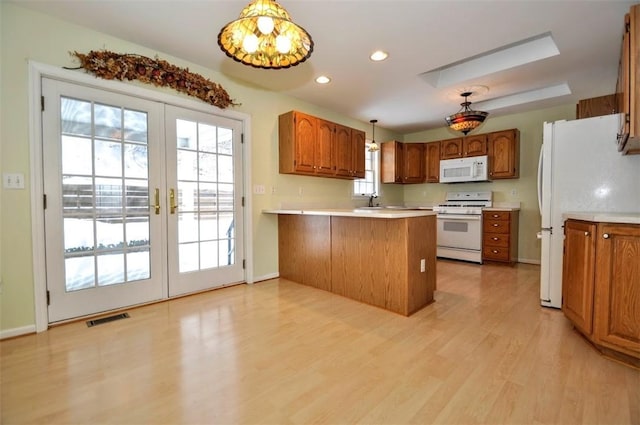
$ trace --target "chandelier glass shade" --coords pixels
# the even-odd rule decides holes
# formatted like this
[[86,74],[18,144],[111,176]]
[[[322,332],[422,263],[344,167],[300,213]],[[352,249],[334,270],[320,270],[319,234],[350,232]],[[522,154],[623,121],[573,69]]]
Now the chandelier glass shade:
[[372,140],[369,144],[368,151],[370,152],[374,152],[379,151],[380,147],[379,146],[375,141],[375,125],[378,121],[377,119],[373,119],[369,121],[372,125]]
[[466,99],[462,104],[461,102],[462,109],[458,112],[445,118],[447,123],[451,129],[462,132],[465,135],[482,124],[489,113],[482,111],[475,111],[470,108],[471,102],[467,101],[468,96],[472,96],[472,92],[465,92],[460,94]]
[[288,12],[274,0],[254,0],[242,10],[238,19],[227,24],[218,35],[218,44],[225,54],[234,60],[253,67],[267,69],[280,69],[295,66],[309,58],[313,50],[314,44],[312,38],[305,29],[292,22]]

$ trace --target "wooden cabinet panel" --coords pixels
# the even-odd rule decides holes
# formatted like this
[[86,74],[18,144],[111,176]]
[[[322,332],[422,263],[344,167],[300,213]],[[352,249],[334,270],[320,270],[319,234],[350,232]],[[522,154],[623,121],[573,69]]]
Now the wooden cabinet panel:
[[450,159],[459,158],[463,156],[463,143],[462,138],[452,139],[444,140],[440,142],[440,149],[441,159]]
[[593,315],[595,252],[595,240],[596,226],[592,223],[577,221],[566,221],[565,226],[564,250],[562,288],[562,309],[565,315],[583,332],[588,334],[592,332]]
[[365,133],[360,131],[296,111],[291,111],[279,116],[279,173],[354,179],[364,177],[365,149]]
[[609,348],[617,350],[640,359],[640,225],[598,224],[596,266],[595,277],[594,338],[597,343]]
[[330,217],[316,216],[278,215],[278,227],[279,271],[280,277],[325,290],[331,291],[331,226]]
[[478,156],[487,155],[488,151],[487,134],[477,134],[479,135],[467,136],[463,138],[463,156],[466,157]]
[[424,150],[424,143],[402,143],[403,155],[402,183],[423,183],[425,179]]
[[501,131],[488,134],[489,174],[490,179],[507,179],[519,177],[519,131],[515,129]]
[[616,113],[618,108],[617,103],[617,98],[615,94],[609,95],[580,100],[577,106],[576,118],[581,119],[612,114]]
[[365,132],[355,129],[351,129],[352,143],[352,161],[354,173],[353,172],[353,177],[358,178],[365,178],[365,158],[366,136]]
[[482,255],[483,261],[495,261],[509,263],[513,263],[517,261],[518,251],[518,211],[508,211],[483,211],[483,224]]
[[334,173],[338,176],[351,176],[353,173],[353,157],[354,149],[353,151],[351,128],[336,124],[335,129],[334,146],[333,150],[334,158],[333,162],[334,164]]
[[402,143],[395,141],[390,141],[381,143],[381,179],[382,183],[401,183],[405,184],[422,183],[425,181],[424,143]]
[[640,154],[640,93],[640,47],[640,5],[633,5],[625,17],[618,80],[616,86],[616,92],[618,111],[625,114],[625,120],[621,125],[620,136],[618,140],[618,150],[625,154]]
[[431,142],[425,144],[426,164],[425,181],[431,183],[435,183],[439,182],[440,166],[440,142]]

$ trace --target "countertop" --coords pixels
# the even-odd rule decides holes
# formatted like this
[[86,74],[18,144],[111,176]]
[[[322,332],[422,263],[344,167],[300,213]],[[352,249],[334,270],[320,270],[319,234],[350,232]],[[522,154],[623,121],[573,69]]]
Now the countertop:
[[574,219],[593,222],[613,223],[634,224],[640,224],[640,213],[623,213],[601,212],[567,212],[562,215],[563,219]]
[[310,215],[350,217],[371,218],[391,219],[427,216],[434,216],[437,214],[430,210],[426,210],[383,208],[378,209],[356,208],[350,209],[275,209],[263,210],[262,212],[268,214]]

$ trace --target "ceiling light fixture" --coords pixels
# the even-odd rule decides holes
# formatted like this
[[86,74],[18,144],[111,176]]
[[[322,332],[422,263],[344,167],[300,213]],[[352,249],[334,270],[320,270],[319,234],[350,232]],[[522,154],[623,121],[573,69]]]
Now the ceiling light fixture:
[[368,151],[371,152],[375,152],[379,150],[380,149],[379,145],[375,142],[375,125],[378,121],[377,119],[373,119],[369,121],[372,125],[372,140],[369,145]]
[[460,94],[466,100],[461,105],[462,107],[460,111],[445,118],[446,121],[450,128],[457,131],[461,131],[465,135],[476,128],[483,123],[489,112],[475,111],[468,107],[472,104],[466,99],[474,93],[470,92],[464,92]]
[[388,53],[384,51],[380,50],[377,50],[370,55],[370,59],[373,61],[382,61],[388,58]]
[[292,22],[288,12],[274,0],[254,0],[242,10],[238,19],[227,24],[218,35],[218,44],[225,54],[234,60],[253,67],[267,69],[279,69],[295,66],[309,58],[313,50],[314,44],[312,38],[305,29]]
[[314,80],[319,84],[328,84],[331,80],[329,77],[322,75],[318,77]]

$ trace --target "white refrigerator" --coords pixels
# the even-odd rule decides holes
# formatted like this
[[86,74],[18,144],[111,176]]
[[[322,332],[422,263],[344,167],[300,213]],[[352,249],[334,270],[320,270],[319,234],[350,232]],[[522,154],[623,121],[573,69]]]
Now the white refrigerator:
[[541,216],[541,231],[537,234],[541,241],[541,284],[540,297],[542,306],[562,308],[562,270],[564,231],[562,214],[569,212],[640,212],[640,155],[622,155],[617,151],[616,138],[622,114],[613,114],[599,117],[569,121],[545,122],[543,132],[543,143],[540,154],[538,170],[538,199]]

